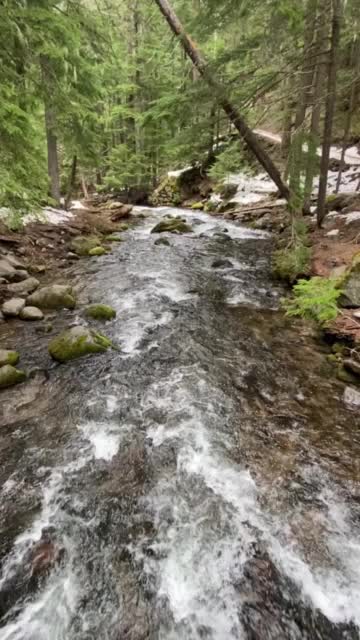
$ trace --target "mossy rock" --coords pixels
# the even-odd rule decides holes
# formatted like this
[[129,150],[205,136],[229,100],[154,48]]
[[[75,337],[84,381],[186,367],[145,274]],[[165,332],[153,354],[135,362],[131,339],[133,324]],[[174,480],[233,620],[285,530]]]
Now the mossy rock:
[[125,223],[119,225],[118,230],[124,232],[128,230],[129,229],[129,225]]
[[17,369],[9,364],[4,366],[0,367],[0,389],[2,389],[13,386],[20,383],[24,382],[26,379],[26,374],[24,371]]
[[105,237],[106,242],[123,242],[123,238],[121,236],[113,235],[109,235]]
[[87,307],[85,311],[86,317],[96,320],[105,321],[110,321],[116,317],[116,310],[111,307],[111,306],[103,304],[94,304]]
[[86,356],[104,352],[112,346],[112,342],[109,339],[94,331],[82,326],[77,326],[65,331],[57,336],[49,343],[48,348],[51,357],[58,362],[63,363]]
[[203,210],[204,208],[204,203],[200,201],[195,203],[191,206],[192,211],[193,210]]
[[101,239],[97,236],[77,236],[72,240],[71,245],[71,250],[75,253],[80,256],[87,256],[91,250],[101,245]]
[[107,250],[102,246],[97,246],[89,250],[89,252],[88,255],[92,257],[100,257],[107,254]]
[[151,233],[162,233],[167,232],[176,234],[187,233],[192,232],[192,227],[180,218],[164,218],[157,224],[155,226],[151,231]]
[[59,309],[63,308],[72,309],[76,307],[76,300],[71,286],[65,285],[49,285],[38,290],[28,297],[26,303],[29,306],[33,306],[42,309]]
[[345,369],[343,365],[340,365],[337,370],[337,379],[347,384],[358,384],[359,382],[358,378]]
[[0,349],[0,367],[7,365],[10,365],[15,366],[18,362],[20,358],[18,352],[11,350]]

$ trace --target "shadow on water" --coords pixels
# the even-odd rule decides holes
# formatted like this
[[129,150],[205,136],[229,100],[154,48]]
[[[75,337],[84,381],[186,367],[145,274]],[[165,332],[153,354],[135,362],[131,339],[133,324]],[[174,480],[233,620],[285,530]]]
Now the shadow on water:
[[[103,329],[122,349],[64,366],[52,365],[46,354],[47,338],[28,326],[8,326],[7,345],[18,347],[33,375],[27,385],[1,393],[0,437],[1,523],[0,633],[2,640],[55,640],[126,639],[181,640],[242,638],[246,640],[359,639],[360,611],[359,478],[359,417],[342,404],[343,386],[332,378],[325,357],[303,325],[290,324],[277,309],[282,292],[271,283],[269,274],[270,238],[234,225],[197,213],[183,212],[194,224],[194,234],[170,237],[170,247],[156,246],[149,229],[165,210],[149,211],[147,216],[108,257],[77,264],[70,276],[78,286],[80,303],[94,300],[112,304],[118,311],[117,319]],[[83,319],[80,311],[63,313],[54,319],[55,330]],[[231,261],[214,268],[211,264],[220,257]]]

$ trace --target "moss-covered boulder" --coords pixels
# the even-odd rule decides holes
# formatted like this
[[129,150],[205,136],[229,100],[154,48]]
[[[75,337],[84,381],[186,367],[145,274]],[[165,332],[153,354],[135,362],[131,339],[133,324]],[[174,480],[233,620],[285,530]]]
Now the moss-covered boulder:
[[92,235],[94,236],[78,236],[73,239],[71,243],[71,251],[80,256],[85,256],[89,255],[90,251],[95,248],[101,246],[101,238],[98,236]]
[[85,309],[85,313],[86,317],[96,320],[105,321],[110,321],[116,317],[116,310],[111,307],[111,306],[103,304],[92,304]]
[[129,229],[129,224],[125,223],[120,224],[118,227],[117,227],[119,231],[125,232],[126,231]]
[[89,355],[100,353],[104,352],[112,346],[111,341],[104,336],[84,326],[76,326],[65,331],[57,336],[49,343],[48,348],[51,357],[58,362],[63,363]]
[[18,362],[20,358],[18,352],[11,350],[0,349],[0,367],[7,365],[10,365],[15,366]]
[[183,219],[179,218],[166,217],[159,222],[152,230],[151,233],[162,233],[167,232],[176,234],[187,233],[192,232],[192,227],[187,223]]
[[4,366],[0,367],[0,389],[2,389],[13,386],[20,383],[24,382],[26,379],[26,372],[17,369],[13,366],[9,364]]
[[41,309],[60,309],[62,308],[73,309],[77,303],[71,286],[67,285],[56,285],[56,284],[40,288],[29,297],[28,297],[26,302],[27,306],[37,307]]
[[196,202],[191,205],[191,209],[194,210],[203,210],[204,208],[204,203],[201,201],[197,202]]
[[341,281],[341,287],[343,294],[339,301],[341,305],[346,308],[356,308],[360,306],[360,254],[357,254],[353,260],[351,268]]
[[89,251],[89,256],[95,257],[99,257],[104,255],[107,254],[107,250],[102,246],[96,246]]
[[152,205],[157,206],[172,205],[176,206],[180,204],[182,200],[180,185],[178,176],[166,176],[160,184],[155,190],[151,196],[150,201]]

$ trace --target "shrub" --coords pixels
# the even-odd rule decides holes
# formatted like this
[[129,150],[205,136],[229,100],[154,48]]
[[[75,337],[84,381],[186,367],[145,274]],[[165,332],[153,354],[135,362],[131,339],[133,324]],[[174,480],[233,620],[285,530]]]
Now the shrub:
[[283,301],[283,305],[286,310],[286,315],[291,316],[299,316],[307,319],[314,320],[321,325],[325,325],[336,319],[339,312],[337,302],[342,293],[340,288],[338,279],[330,279],[318,277],[314,277],[308,280],[300,280],[293,288],[294,297],[292,299]]
[[310,248],[301,243],[296,243],[295,245],[288,248],[282,249],[274,252],[273,257],[273,274],[280,279],[285,280],[291,283],[295,282],[299,275],[307,275],[309,271],[311,252]]

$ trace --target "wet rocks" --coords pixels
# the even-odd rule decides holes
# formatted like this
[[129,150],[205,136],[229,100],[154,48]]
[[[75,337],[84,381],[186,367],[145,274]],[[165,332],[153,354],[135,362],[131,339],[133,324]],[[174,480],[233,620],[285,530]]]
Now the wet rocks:
[[221,258],[214,260],[211,266],[215,269],[228,268],[232,268],[233,266],[232,262],[228,259],[224,259]]
[[19,315],[20,319],[30,321],[39,321],[43,319],[44,318],[44,314],[43,313],[39,308],[31,306],[25,306],[21,311]]
[[155,226],[151,231],[151,233],[162,233],[167,232],[176,234],[187,233],[192,232],[192,227],[181,218],[172,218],[166,217],[157,224]]
[[116,222],[119,220],[129,217],[133,209],[133,206],[128,204],[124,204],[120,202],[113,202],[107,207],[111,212],[111,221]]
[[354,409],[359,409],[360,407],[360,391],[351,387],[347,386],[349,387],[346,387],[344,392],[343,399],[344,402],[349,408]]
[[14,297],[4,303],[2,307],[2,312],[5,317],[15,317],[19,315],[21,311],[25,306],[25,300],[21,298]]
[[26,267],[24,263],[18,259],[15,255],[8,253],[5,256],[5,260],[17,270],[17,269],[22,270],[26,270]]
[[20,295],[26,295],[30,294],[37,289],[40,283],[37,279],[33,277],[29,277],[23,281],[8,285],[8,290],[12,293]]
[[64,548],[58,546],[51,540],[44,539],[36,544],[31,551],[30,563],[32,576],[40,577],[47,574],[60,562],[63,557],[65,552]]
[[58,362],[63,363],[88,355],[104,352],[112,346],[111,340],[83,326],[76,326],[65,331],[56,337],[49,343],[48,349],[52,358]]
[[106,255],[107,251],[106,250],[103,246],[97,246],[89,250],[89,256],[95,257],[99,257],[105,255]]
[[97,320],[104,321],[108,321],[114,319],[116,316],[116,310],[111,307],[111,306],[103,304],[94,304],[87,307],[85,311],[86,317]]
[[18,353],[16,351],[10,350],[0,349],[0,367],[7,365],[10,365],[15,366],[18,362],[20,357]]
[[79,256],[87,256],[91,250],[101,245],[101,239],[97,236],[77,236],[72,240],[71,245],[71,252],[76,254]]
[[73,309],[77,303],[71,286],[67,285],[60,285],[54,284],[39,289],[26,299],[27,306],[37,307],[41,309],[60,309],[62,308]]
[[0,367],[0,390],[23,382],[26,380],[26,372],[17,369],[13,366],[9,364],[4,366]]
[[159,246],[163,245],[164,246],[171,246],[171,245],[168,239],[166,238],[161,237],[156,240],[155,239],[154,245]]

